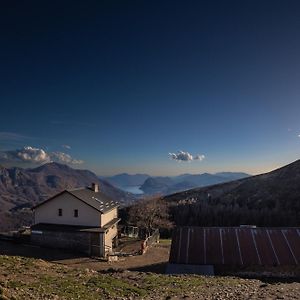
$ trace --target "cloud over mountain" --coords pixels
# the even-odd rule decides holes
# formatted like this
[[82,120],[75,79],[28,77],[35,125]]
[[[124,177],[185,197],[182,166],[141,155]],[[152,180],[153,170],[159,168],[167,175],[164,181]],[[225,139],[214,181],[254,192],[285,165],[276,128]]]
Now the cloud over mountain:
[[84,162],[81,160],[74,159],[68,154],[61,152],[53,152],[49,154],[51,155],[50,156],[52,161],[60,162],[70,164],[80,164]]
[[43,149],[35,148],[28,146],[22,149],[13,151],[8,151],[12,158],[20,159],[21,160],[26,162],[30,162],[37,163],[45,161],[48,162],[50,158],[49,156]]
[[180,162],[184,161],[185,162],[193,161],[197,160],[202,161],[205,157],[204,155],[200,155],[200,154],[194,156],[188,152],[180,151],[176,152],[178,153],[169,153],[170,158],[173,160]]
[[50,162],[58,162],[68,164],[80,164],[84,162],[81,160],[73,159],[70,155],[62,152],[47,152],[41,148],[37,148],[29,146],[27,146],[20,149],[5,151],[0,152],[0,162],[12,162],[10,163],[16,162],[23,163],[42,164]]

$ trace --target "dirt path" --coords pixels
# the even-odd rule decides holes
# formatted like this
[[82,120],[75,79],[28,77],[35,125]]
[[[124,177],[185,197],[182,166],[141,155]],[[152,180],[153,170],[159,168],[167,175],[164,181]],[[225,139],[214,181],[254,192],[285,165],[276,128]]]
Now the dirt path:
[[143,255],[132,256],[126,257],[119,257],[117,261],[109,262],[99,261],[101,260],[86,257],[66,259],[58,261],[53,259],[53,262],[60,263],[70,266],[88,268],[93,269],[98,271],[101,270],[115,269],[140,271],[147,272],[151,272],[164,273],[166,265],[168,261],[170,248],[168,245],[159,245],[159,244],[152,247]]
[[147,252],[143,255],[124,257],[120,257],[116,262],[107,262],[85,256],[78,255],[68,252],[55,249],[50,249],[27,245],[15,244],[15,243],[0,241],[0,255],[14,255],[42,259],[50,262],[62,264],[79,268],[87,268],[97,270],[119,269],[124,270],[134,270],[139,271],[164,273],[166,265],[168,261],[170,248],[170,244],[158,244],[149,248]]

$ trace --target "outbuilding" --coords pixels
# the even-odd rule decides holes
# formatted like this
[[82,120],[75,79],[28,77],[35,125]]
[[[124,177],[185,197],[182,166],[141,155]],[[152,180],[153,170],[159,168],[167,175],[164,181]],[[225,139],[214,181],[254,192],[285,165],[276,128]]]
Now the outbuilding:
[[167,270],[168,273],[194,273],[212,275],[218,270],[225,270],[240,269],[252,267],[260,267],[265,268],[278,266],[291,267],[299,266],[300,260],[300,228],[266,228],[251,226],[243,226],[241,227],[179,227],[174,230],[170,254],[169,263]]

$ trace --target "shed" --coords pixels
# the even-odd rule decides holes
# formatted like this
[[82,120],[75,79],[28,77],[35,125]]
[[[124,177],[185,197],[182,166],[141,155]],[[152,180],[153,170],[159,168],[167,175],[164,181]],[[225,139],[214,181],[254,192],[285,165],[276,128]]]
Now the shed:
[[300,260],[300,228],[257,228],[253,227],[177,227],[173,233],[168,270],[169,273],[196,273],[212,275],[216,267],[228,268],[233,267],[237,268],[255,266],[273,267],[276,266],[299,266]]

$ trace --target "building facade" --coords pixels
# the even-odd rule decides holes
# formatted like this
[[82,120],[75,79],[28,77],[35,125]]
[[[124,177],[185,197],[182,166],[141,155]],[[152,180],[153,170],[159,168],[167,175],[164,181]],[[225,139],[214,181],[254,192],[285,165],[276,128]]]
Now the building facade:
[[34,224],[31,228],[31,239],[33,243],[42,246],[69,249],[74,251],[83,252],[89,255],[104,257],[113,250],[114,245],[117,241],[117,225],[120,219],[118,217],[118,203],[102,193],[98,185],[93,184],[91,188],[86,188],[70,190],[66,190],[43,202],[34,207]]

